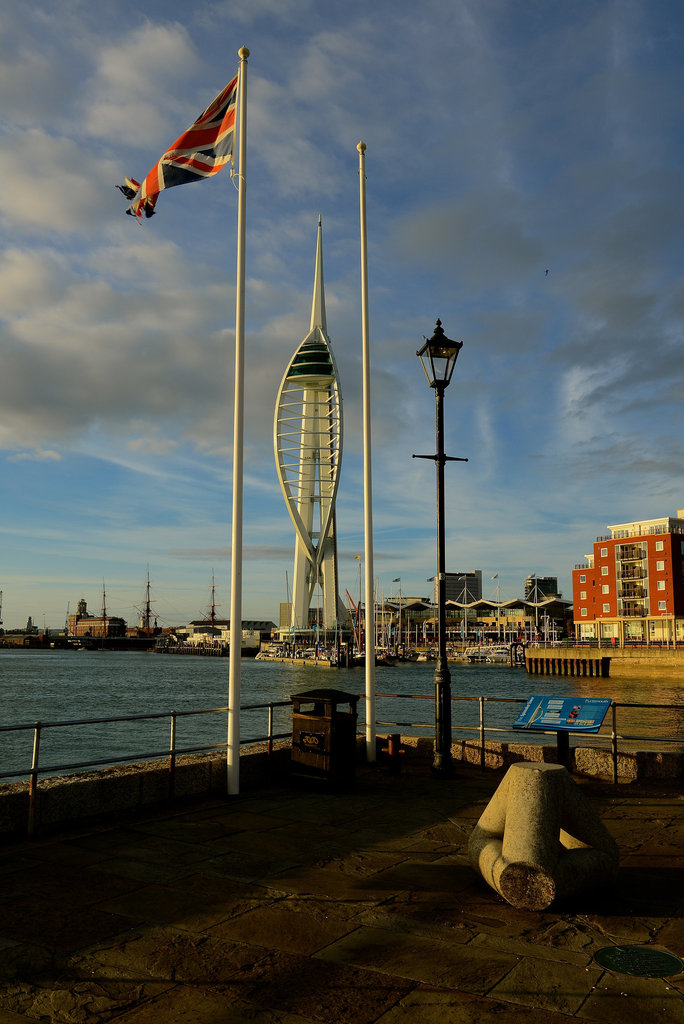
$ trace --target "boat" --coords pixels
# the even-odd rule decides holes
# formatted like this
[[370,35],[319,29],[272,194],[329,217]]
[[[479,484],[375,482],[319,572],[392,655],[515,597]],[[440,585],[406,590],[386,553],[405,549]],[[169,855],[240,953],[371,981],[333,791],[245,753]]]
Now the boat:
[[510,649],[508,645],[495,645],[487,650],[486,662],[497,662],[510,663]]
[[[207,657],[230,657],[230,641],[223,640],[216,638],[202,636],[195,639],[187,639],[184,635],[180,636],[174,633],[168,633],[158,638],[154,649],[155,653]],[[241,657],[249,657],[256,658],[259,653],[258,643],[243,641],[241,648]]]
[[488,645],[481,644],[466,648],[464,652],[464,658],[471,663],[508,663],[510,660],[510,649],[508,644]]

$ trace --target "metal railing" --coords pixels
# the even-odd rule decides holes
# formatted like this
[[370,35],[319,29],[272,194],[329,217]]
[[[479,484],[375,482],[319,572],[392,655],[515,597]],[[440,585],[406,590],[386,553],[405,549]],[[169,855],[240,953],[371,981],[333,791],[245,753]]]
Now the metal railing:
[[[0,772],[0,780],[29,777],[28,835],[34,831],[39,776],[52,775],[84,768],[93,768],[120,763],[146,761],[168,757],[169,769],[169,797],[174,794],[176,759],[181,755],[227,749],[227,741],[177,746],[177,719],[194,716],[228,714],[229,708],[223,707],[96,718],[48,721],[0,726],[0,733],[33,731],[33,749],[30,769]],[[72,762],[46,765],[40,763],[41,738],[46,730],[105,724],[151,721],[162,719],[169,720],[169,744],[164,748]],[[609,725],[603,725],[599,733],[572,731],[574,737],[588,737],[610,747],[613,771],[613,782],[617,785],[619,756],[626,753],[624,744],[638,742],[684,745],[684,736],[677,737],[620,732],[618,728],[618,711],[637,710],[652,710],[671,714],[673,710],[684,711],[684,706],[663,704],[617,702],[611,701]],[[491,705],[525,705],[527,698],[452,696],[452,704],[478,704],[478,724],[452,724],[452,734],[465,733],[476,739],[479,746],[481,768],[485,767],[487,737],[506,734],[520,741],[524,735],[528,741],[540,741],[540,737],[558,735],[555,731],[536,730],[533,738],[529,732],[515,731],[511,725],[488,724],[487,708]],[[291,699],[240,706],[240,712],[267,711],[267,726],[264,735],[242,737],[241,745],[266,742],[267,755],[272,753],[274,740],[291,738],[291,731],[274,733],[274,708],[292,707]],[[429,722],[401,721],[387,721],[377,718],[377,728],[423,730],[434,730],[434,718]],[[378,699],[426,701],[434,705],[434,695],[391,693],[376,693]],[[362,708],[364,694],[360,694]]]
[[[627,637],[621,645],[617,637],[613,638],[608,637],[577,639],[566,638],[561,641],[559,645],[563,648],[627,649],[634,648],[643,648],[679,650],[684,649],[684,640],[679,636],[674,639],[635,638]],[[545,646],[541,642],[538,646]]]
[[[29,785],[28,834],[32,835],[34,831],[38,781],[40,775],[52,775],[84,768],[93,768],[129,762],[146,761],[165,757],[169,758],[169,797],[174,797],[176,758],[180,755],[227,749],[227,741],[180,747],[176,744],[177,719],[194,716],[218,714],[228,714],[228,707],[197,709],[83,719],[47,721],[0,726],[0,733],[33,731],[33,750],[30,770],[0,772],[0,780],[21,778],[28,775]],[[48,729],[118,723],[150,721],[168,718],[170,738],[168,747],[160,749],[59,764],[40,765],[40,749],[42,734]],[[272,753],[274,740],[289,737],[290,733],[274,733],[274,721],[273,710],[277,707],[291,706],[290,700],[240,706],[240,712],[268,710],[266,735],[241,739],[241,745],[266,742],[268,755]]]
[[[624,733],[618,731],[618,709],[629,710],[652,710],[671,713],[675,708],[684,712],[684,706],[663,704],[610,702],[610,724],[602,726],[598,733],[573,730],[573,737],[587,737],[608,744],[611,753],[613,784],[618,784],[619,755],[626,753],[625,749],[620,750],[620,744],[639,742],[677,744],[684,747],[684,736],[677,737]],[[529,740],[533,739],[529,731],[518,731],[509,726],[487,725],[486,720],[486,705],[511,704],[524,705],[528,698],[484,697],[452,697],[452,702],[478,702],[479,714],[479,725],[452,725],[452,733],[468,733],[478,739],[481,766],[484,770],[486,759],[486,738],[492,734],[506,734],[521,742],[524,735]],[[434,723],[377,721],[375,726],[418,729],[434,729]],[[433,696],[383,693],[377,693],[376,698],[393,698],[435,701]],[[559,736],[556,730],[535,730],[534,737]]]

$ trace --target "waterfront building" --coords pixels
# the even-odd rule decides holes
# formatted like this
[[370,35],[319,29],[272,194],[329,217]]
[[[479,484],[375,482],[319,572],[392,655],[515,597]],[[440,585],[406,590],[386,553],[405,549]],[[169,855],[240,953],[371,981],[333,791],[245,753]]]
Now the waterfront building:
[[622,647],[625,643],[666,644],[684,640],[684,509],[679,509],[676,516],[607,526],[609,534],[597,537],[591,554],[585,554],[585,563],[576,565],[572,573],[575,635],[577,640],[607,640]]
[[126,633],[126,623],[124,619],[119,617],[109,616],[105,613],[96,616],[88,612],[86,600],[82,599],[77,603],[77,613],[68,615],[68,635],[75,637],[91,637],[106,638],[123,637]]
[[539,576],[536,574],[531,574],[524,580],[524,596],[525,600],[536,602],[549,597],[562,597],[558,590],[558,584],[557,577],[543,576]]
[[321,221],[319,217],[316,254],[314,288],[309,332],[293,356],[284,374],[277,397],[274,422],[274,448],[278,477],[295,532],[295,552],[288,634],[304,634],[310,631],[310,606],[318,589],[322,594],[322,629],[334,631],[347,616],[345,607],[339,596],[336,527],[336,504],[342,449],[342,401],[337,368],[327,331],[323,276]]
[[[481,600],[482,596],[482,570],[474,570],[469,572],[445,573],[445,600],[450,601],[458,601],[462,603],[469,603]],[[438,604],[438,582],[435,577],[434,586],[434,603]]]
[[[566,622],[571,615],[572,603],[559,597],[541,597],[539,601],[515,598],[500,602],[483,598],[469,603],[449,599],[446,603],[447,640],[468,642],[500,639],[507,642],[520,639],[554,642],[567,634]],[[401,606],[401,621],[399,617],[399,603],[394,600],[385,601],[384,608],[376,608],[376,623],[385,622],[384,630],[396,643],[399,633],[399,620],[401,624],[401,643],[410,646],[436,641],[437,605],[429,598],[405,598]]]

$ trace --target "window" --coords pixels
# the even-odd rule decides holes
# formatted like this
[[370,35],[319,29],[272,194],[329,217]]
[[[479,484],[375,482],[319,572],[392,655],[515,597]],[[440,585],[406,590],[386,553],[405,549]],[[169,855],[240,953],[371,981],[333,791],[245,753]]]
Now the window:
[[580,600],[586,600],[587,592],[585,591],[580,591]]
[[582,617],[586,617],[588,615],[588,611],[586,608],[582,608],[581,611],[581,615]]
[[658,610],[661,611],[665,611],[666,609],[666,601],[662,600],[658,602]]
[[607,566],[602,566],[601,571],[602,576],[608,575],[609,570]]
[[[580,583],[586,583],[586,575],[584,574],[580,574]],[[684,542],[682,542],[682,548],[684,554]]]
[[665,590],[665,582],[664,580],[661,580],[657,581],[657,588],[660,592]]
[[600,549],[600,556],[602,557],[606,557],[608,553],[608,548],[604,547]]
[[661,541],[656,541],[655,548],[656,551],[663,551],[664,549],[664,543],[661,539]]
[[665,567],[665,565],[664,561],[660,560],[656,562],[656,570],[659,571],[664,571]]
[[607,594],[611,591],[609,585],[605,584],[603,585],[602,586],[602,592],[603,594]]
[[602,608],[603,613],[608,613],[610,609],[610,607],[608,603],[603,603]]

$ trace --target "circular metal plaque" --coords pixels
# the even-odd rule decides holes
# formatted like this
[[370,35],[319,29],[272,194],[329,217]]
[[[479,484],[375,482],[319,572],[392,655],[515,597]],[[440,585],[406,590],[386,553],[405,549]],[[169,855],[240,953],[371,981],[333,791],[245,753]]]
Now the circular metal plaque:
[[680,958],[666,951],[646,946],[618,946],[601,947],[593,958],[600,966],[612,971],[633,976],[646,977],[668,977],[681,973],[684,968],[684,964]]

